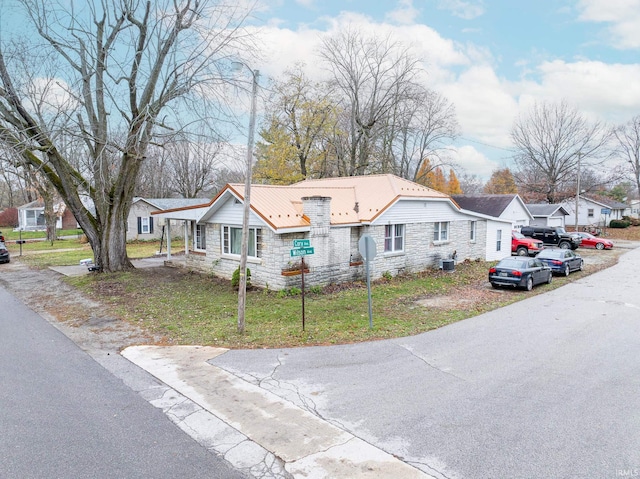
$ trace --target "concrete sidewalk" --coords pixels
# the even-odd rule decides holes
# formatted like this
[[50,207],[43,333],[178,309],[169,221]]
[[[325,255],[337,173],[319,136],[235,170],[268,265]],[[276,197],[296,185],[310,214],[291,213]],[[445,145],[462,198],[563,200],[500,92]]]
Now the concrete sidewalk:
[[[279,397],[207,362],[228,350],[218,348],[193,346],[162,347],[158,346],[134,346],[123,350],[122,355],[179,393],[210,413],[213,417],[187,415],[184,419],[190,418],[188,423],[182,422],[181,427],[188,430],[195,439],[222,454],[235,466],[247,470],[247,465],[256,464],[256,476],[279,478],[346,478],[407,479],[432,477],[364,441]],[[157,405],[169,409],[180,404],[181,399],[176,399],[176,405]],[[237,455],[229,455],[227,451],[238,447]],[[266,450],[267,455],[268,468],[264,467]]]
[[[185,263],[185,256],[174,256],[168,261],[165,255],[156,257],[130,260],[135,268],[145,268],[165,266],[168,262],[175,266]],[[82,276],[87,274],[90,272],[87,265],[77,264],[79,265],[61,266],[52,266],[50,269],[66,276]]]

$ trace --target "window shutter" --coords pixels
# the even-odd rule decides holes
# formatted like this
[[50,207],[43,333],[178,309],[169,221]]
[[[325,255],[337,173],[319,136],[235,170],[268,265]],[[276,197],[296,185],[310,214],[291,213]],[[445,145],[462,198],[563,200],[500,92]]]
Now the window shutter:
[[138,234],[141,234],[142,232],[142,219],[141,217],[137,217],[137,224]]
[[152,234],[154,233],[154,228],[153,217],[149,217],[149,233]]

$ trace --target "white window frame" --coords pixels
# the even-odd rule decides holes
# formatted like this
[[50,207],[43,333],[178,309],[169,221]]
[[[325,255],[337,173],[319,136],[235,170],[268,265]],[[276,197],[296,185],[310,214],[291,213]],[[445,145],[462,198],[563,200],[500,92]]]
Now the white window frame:
[[194,242],[193,246],[195,251],[206,251],[206,224],[196,224],[195,229],[193,242]]
[[150,232],[150,218],[148,217],[141,217],[140,230],[141,234],[149,234]]
[[474,242],[476,241],[477,227],[477,221],[472,220],[471,222],[470,220],[470,242]]
[[449,234],[450,222],[446,221],[441,222],[435,222],[434,225],[434,239],[433,237],[435,243],[444,242],[449,240]]
[[[241,251],[233,251],[233,246],[230,241],[231,235],[236,233],[241,239],[242,231],[242,226],[223,225],[222,230],[222,250],[223,254],[240,258]],[[249,229],[249,239],[248,258],[252,258],[256,259],[261,257],[261,228],[251,227]]]
[[587,215],[589,218],[593,218],[594,216],[594,210],[593,208],[589,208],[587,211]]
[[502,239],[502,231],[503,230],[499,229],[497,230],[496,231],[496,251],[501,251]]
[[385,226],[385,230],[384,253],[394,253],[403,252],[404,250],[405,224],[390,224]]

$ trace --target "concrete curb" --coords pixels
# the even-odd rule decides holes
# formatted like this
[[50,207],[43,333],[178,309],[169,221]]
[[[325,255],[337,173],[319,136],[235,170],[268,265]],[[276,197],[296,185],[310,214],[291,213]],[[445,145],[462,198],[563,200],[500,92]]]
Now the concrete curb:
[[225,349],[211,347],[189,346],[133,346],[122,351],[123,356],[224,422],[284,462],[284,467],[290,477],[318,479],[343,477],[387,479],[406,478],[428,478],[432,477],[368,443],[273,394],[207,362],[211,359],[225,353]]

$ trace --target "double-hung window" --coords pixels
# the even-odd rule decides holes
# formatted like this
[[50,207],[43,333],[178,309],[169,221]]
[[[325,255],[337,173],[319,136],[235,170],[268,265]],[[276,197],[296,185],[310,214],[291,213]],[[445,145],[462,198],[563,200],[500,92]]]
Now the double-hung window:
[[[223,226],[223,254],[240,255],[241,253],[242,239],[242,227]],[[257,228],[249,228],[248,256],[257,258],[261,256],[261,229]]]
[[194,248],[197,250],[206,250],[206,225],[202,224],[196,225],[195,235],[194,242],[195,240]]
[[152,234],[153,232],[153,218],[149,217],[138,217],[138,234]]
[[434,242],[438,242],[447,241],[448,239],[449,222],[435,222],[434,225]]
[[385,225],[385,233],[384,252],[399,252],[404,250],[404,225],[400,224],[395,225]]
[[501,251],[502,234],[502,230],[498,229],[496,232],[496,251]]
[[477,221],[470,221],[470,236],[469,238],[471,242],[475,242],[476,240],[476,235]]

